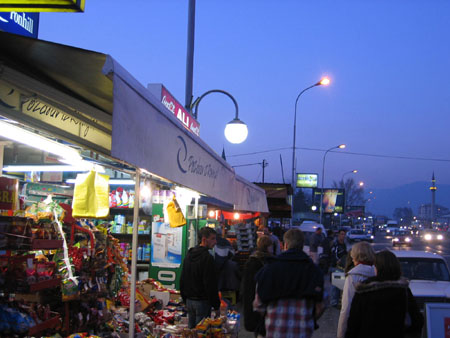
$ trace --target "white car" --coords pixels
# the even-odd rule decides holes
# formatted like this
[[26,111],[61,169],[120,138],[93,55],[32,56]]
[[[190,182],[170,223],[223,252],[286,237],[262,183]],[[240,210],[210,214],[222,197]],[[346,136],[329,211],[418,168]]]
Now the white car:
[[[403,276],[409,280],[412,293],[415,298],[420,309],[423,309],[425,303],[450,303],[450,275],[448,267],[444,258],[440,255],[428,252],[419,251],[396,250],[392,252],[396,255],[400,262]],[[334,272],[332,275],[332,284],[342,290],[345,282],[345,276],[344,272]]]
[[365,241],[372,242],[375,236],[368,234],[362,230],[356,229],[352,229],[354,230],[350,230],[347,234],[347,238],[349,241],[350,242],[354,242]]

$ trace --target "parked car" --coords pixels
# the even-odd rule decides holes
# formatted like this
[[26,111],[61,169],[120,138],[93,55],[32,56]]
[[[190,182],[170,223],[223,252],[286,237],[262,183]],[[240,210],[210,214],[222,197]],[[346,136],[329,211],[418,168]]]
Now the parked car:
[[405,230],[398,230],[393,232],[392,237],[392,244],[394,247],[397,246],[405,245],[411,247],[412,245],[412,237],[409,231]]
[[[409,280],[409,286],[421,310],[424,310],[424,303],[450,303],[450,273],[445,260],[442,256],[430,252],[409,250],[395,250],[392,252],[396,255],[400,262],[403,276]],[[338,288],[343,289],[345,278],[344,272],[334,272],[332,275],[332,284]]]
[[362,230],[356,229],[351,229],[347,234],[347,238],[349,241],[350,242],[356,242],[365,241],[372,242],[374,238],[374,236],[370,234],[368,234]]

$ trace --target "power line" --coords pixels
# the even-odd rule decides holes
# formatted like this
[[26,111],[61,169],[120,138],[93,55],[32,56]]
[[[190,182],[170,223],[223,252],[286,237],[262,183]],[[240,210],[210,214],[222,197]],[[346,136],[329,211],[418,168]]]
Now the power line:
[[[349,155],[364,156],[384,158],[411,160],[432,161],[441,162],[450,162],[450,159],[440,159],[434,158],[416,157],[408,156],[392,155],[376,154],[366,153],[348,152],[340,150],[342,151],[329,151],[339,154],[344,155],[342,154]],[[228,157],[236,157],[253,155],[272,152],[283,150],[289,150],[293,147],[285,147],[283,148],[279,148],[248,153],[232,155],[228,155]],[[310,151],[316,151],[325,152],[325,149],[312,148],[300,147],[295,147],[298,149]]]

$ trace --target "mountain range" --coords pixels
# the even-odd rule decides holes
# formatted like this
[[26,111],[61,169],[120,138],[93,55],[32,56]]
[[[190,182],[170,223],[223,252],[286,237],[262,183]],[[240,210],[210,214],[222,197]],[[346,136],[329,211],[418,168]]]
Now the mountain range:
[[[431,204],[431,192],[429,188],[431,184],[430,182],[415,182],[409,184],[387,189],[372,189],[372,195],[366,190],[366,198],[369,202],[366,202],[366,211],[370,212],[375,215],[383,215],[391,218],[396,207],[408,207],[412,209],[414,215],[417,215],[421,204]],[[449,208],[450,206],[450,185],[441,185],[437,184],[436,197],[436,204]]]

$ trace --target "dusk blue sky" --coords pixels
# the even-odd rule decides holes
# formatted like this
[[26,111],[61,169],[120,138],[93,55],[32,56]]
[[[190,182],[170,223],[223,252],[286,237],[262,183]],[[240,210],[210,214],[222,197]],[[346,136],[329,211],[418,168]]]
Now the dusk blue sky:
[[[353,169],[360,170],[354,177],[357,181],[364,181],[368,189],[389,188],[418,181],[429,181],[434,170],[438,183],[450,184],[450,42],[450,2],[442,0],[428,1],[375,0],[353,1],[318,0],[197,0],[193,90],[194,98],[211,89],[225,89],[238,100],[241,119],[249,126],[249,137],[245,143],[238,145],[229,144],[223,135],[224,126],[234,117],[234,107],[230,99],[220,94],[211,94],[203,99],[198,108],[202,137],[219,155],[224,145],[229,164],[236,165],[268,161],[265,176],[265,182],[282,182],[280,155],[283,161],[285,181],[289,183],[291,176],[293,124],[295,99],[300,91],[316,82],[324,75],[328,75],[333,83],[327,87],[316,87],[303,94],[299,101],[297,127],[297,147],[317,150],[299,149],[297,153],[298,172],[321,173],[323,150],[342,143],[347,144],[347,149],[327,154],[325,186],[341,178],[342,174]],[[85,13],[41,13],[39,38],[109,54],[145,86],[149,83],[163,83],[180,102],[184,103],[185,88],[188,0],[132,0],[122,1],[86,0]],[[262,181],[262,169],[259,165],[236,168],[236,172],[251,181]],[[385,158],[355,154],[364,154],[436,159],[440,161]],[[235,156],[262,151],[255,155]]]

